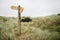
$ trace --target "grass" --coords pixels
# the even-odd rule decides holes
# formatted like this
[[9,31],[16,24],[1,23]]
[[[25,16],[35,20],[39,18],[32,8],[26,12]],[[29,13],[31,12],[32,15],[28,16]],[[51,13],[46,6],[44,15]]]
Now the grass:
[[[34,18],[30,18],[33,20],[30,22],[22,22],[21,25],[21,35],[20,37],[19,31],[18,22],[17,24],[18,20],[18,19],[14,17],[4,17],[0,16],[0,40],[60,40],[60,16],[58,15],[54,15],[52,16],[40,17]],[[22,16],[22,18],[23,18],[23,17]],[[24,16],[24,18],[25,18],[25,17]]]

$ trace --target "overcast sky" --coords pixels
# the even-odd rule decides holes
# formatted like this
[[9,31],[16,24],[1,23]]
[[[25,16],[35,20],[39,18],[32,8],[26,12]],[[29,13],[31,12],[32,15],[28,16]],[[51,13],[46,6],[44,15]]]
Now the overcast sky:
[[55,14],[60,13],[60,0],[0,0],[0,16],[13,16],[17,17],[17,13],[18,15],[17,10],[14,10],[10,9],[11,4],[12,5],[16,6],[20,5],[24,7],[24,11],[22,12],[22,16],[29,16],[34,17],[45,16]]

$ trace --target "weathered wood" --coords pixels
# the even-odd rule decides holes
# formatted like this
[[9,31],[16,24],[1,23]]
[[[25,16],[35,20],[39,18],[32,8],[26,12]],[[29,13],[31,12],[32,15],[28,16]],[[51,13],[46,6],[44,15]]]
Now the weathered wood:
[[[16,6],[11,6],[11,9],[14,10],[18,10],[18,7]],[[20,13],[22,13],[24,8],[20,6]]]
[[20,8],[20,4],[18,7],[18,25],[20,34],[21,36],[21,17]]
[[19,27],[18,32],[19,32],[18,35],[21,35],[21,13],[22,13],[24,8],[19,5],[18,7],[16,6],[11,6],[11,9],[14,10],[18,10],[18,29]]

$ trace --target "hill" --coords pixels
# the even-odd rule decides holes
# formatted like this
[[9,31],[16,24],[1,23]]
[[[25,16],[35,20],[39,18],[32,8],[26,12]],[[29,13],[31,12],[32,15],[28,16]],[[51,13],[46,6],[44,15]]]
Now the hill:
[[[22,22],[21,25],[21,32],[22,30],[21,34],[22,33],[20,37],[18,24],[17,21],[18,23],[18,18],[12,17],[4,17],[0,16],[0,40],[60,40],[60,15],[52,15],[54,16],[50,16],[42,17],[33,18],[29,17],[33,20],[30,22]],[[25,18],[27,17],[23,17],[21,18]]]

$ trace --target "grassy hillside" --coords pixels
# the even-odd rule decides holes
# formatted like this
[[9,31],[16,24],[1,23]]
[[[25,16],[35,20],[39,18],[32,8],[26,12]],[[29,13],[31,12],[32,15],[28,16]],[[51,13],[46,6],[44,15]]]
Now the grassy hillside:
[[[22,22],[21,25],[22,30],[21,28],[22,33],[20,37],[18,24],[17,21],[18,23],[18,18],[12,17],[1,17],[0,15],[0,40],[60,40],[60,15],[54,15],[52,16],[40,17],[34,18],[30,18],[33,20],[30,22]],[[21,18],[25,18],[27,17],[23,17]]]

